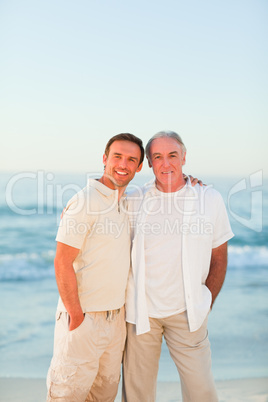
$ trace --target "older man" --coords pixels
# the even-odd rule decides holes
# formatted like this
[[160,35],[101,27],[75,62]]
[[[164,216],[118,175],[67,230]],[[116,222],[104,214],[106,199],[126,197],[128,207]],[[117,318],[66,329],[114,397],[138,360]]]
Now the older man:
[[150,402],[155,400],[157,375],[163,335],[180,376],[184,402],[213,402],[218,400],[211,368],[211,354],[207,331],[208,314],[223,284],[227,266],[227,241],[233,236],[223,201],[219,193],[210,187],[192,186],[189,179],[185,180],[181,169],[185,163],[186,149],[179,135],[173,132],[160,132],[150,139],[146,148],[146,154],[149,164],[153,169],[155,180],[144,187],[129,198],[130,212],[132,212],[132,269],[128,284],[126,308],[127,318],[127,340],[124,357],[123,372],[123,400],[129,402]]

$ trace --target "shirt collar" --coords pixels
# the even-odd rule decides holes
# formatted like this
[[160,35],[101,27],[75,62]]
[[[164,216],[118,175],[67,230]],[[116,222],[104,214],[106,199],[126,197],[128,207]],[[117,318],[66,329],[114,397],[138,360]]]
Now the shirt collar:
[[[159,193],[161,193],[157,188],[155,182],[155,178],[154,178],[144,185],[145,190],[146,192],[146,196],[159,195]],[[186,179],[186,183],[184,187],[185,189],[189,187],[192,187],[190,178],[187,175]],[[168,193],[166,194],[170,194],[172,193]]]
[[[118,198],[118,190],[116,189],[112,189],[108,187],[99,181],[98,180],[98,179],[89,178],[88,181],[88,186],[95,188],[97,190],[104,195],[108,197],[111,196]],[[123,200],[126,196],[125,192],[121,197],[120,201]]]

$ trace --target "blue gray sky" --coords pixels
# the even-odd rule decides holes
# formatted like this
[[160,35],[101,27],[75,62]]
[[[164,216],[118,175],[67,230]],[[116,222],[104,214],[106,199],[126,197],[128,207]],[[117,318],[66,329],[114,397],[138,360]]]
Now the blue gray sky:
[[185,171],[199,177],[210,174],[224,176],[234,175],[244,177],[262,169],[267,177],[268,171],[267,153],[268,147],[268,55],[267,50],[268,28],[268,2],[264,0],[188,0],[134,0],[45,0],[0,0],[0,12],[1,92],[0,99],[1,113],[0,124],[1,132],[0,167],[1,171],[34,171],[42,169],[48,172],[88,172],[102,170],[102,155],[106,143],[111,136],[123,132],[130,132],[142,138],[145,144],[151,136],[162,129],[174,130],[182,136],[188,151]]

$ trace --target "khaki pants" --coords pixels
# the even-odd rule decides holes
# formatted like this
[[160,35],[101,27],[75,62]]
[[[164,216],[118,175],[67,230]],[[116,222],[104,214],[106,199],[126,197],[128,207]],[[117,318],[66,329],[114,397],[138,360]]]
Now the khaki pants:
[[214,402],[218,401],[217,395],[211,369],[211,356],[210,345],[207,334],[207,318],[199,330],[194,332],[189,332],[187,317],[187,313],[185,312],[163,319],[156,319],[150,318],[150,324],[151,328],[150,332],[136,336],[136,325],[127,324],[127,339],[123,363],[123,396],[122,400],[126,402],[152,402],[156,400],[156,393],[157,377],[162,341],[162,336],[164,335],[171,357],[175,363],[180,376],[183,400],[185,402]]
[[107,321],[107,312],[87,313],[84,320],[80,326],[73,331],[69,331],[68,326],[69,317],[67,313],[59,313],[56,321],[54,345],[54,353],[47,377],[47,384],[48,390],[47,401],[76,402],[95,401],[110,402],[114,401],[117,393],[120,376],[121,365],[126,333],[124,308],[121,308],[119,312],[112,321]]

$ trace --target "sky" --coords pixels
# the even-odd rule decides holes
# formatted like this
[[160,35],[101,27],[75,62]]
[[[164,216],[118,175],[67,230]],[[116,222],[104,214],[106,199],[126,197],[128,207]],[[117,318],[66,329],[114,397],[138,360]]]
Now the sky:
[[[0,171],[92,172],[102,170],[102,155],[108,139],[118,133],[129,132],[141,137],[145,144],[156,132],[166,129],[175,131],[181,135],[187,149],[185,172],[201,178],[207,175],[246,177],[262,169],[264,176],[268,176],[268,54],[267,50],[268,28],[268,0],[188,0],[71,0],[0,0],[0,128],[1,132]],[[143,173],[148,173],[149,169],[146,165]]]

